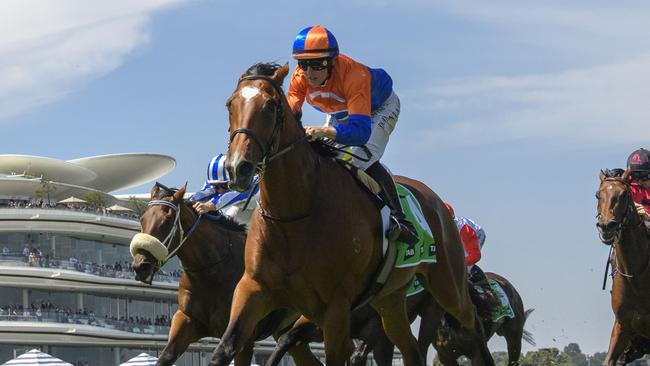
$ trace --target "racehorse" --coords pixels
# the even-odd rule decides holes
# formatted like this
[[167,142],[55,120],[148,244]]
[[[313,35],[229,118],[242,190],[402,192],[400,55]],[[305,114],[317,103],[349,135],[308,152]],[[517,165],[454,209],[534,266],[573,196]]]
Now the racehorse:
[[[167,344],[158,359],[157,365],[172,365],[185,351],[190,344],[204,337],[220,337],[224,332],[228,323],[231,302],[235,286],[243,273],[246,230],[244,226],[225,216],[219,216],[214,219],[197,215],[191,205],[183,200],[186,188],[170,189],[156,182],[151,191],[151,201],[148,208],[141,217],[142,232],[133,237],[130,249],[133,255],[132,267],[136,274],[136,279],[150,284],[154,274],[166,260],[177,254],[184,268],[179,282],[178,297],[178,309],[173,316]],[[289,327],[297,317],[283,309],[268,315],[256,328],[254,339],[267,337],[270,333],[278,334],[278,330]],[[299,345],[289,350],[298,365],[321,365],[306,345]],[[235,359],[236,366],[250,365],[253,352],[252,340]]]
[[[648,265],[650,259],[649,242],[643,222],[637,213],[629,188],[629,171],[617,170],[600,171],[600,186],[596,194],[598,202],[597,227],[602,241],[607,245],[613,245],[615,254],[613,263],[614,275],[611,296],[611,306],[616,318],[612,331],[605,365],[611,366],[628,361],[628,356],[641,354],[636,349],[635,345],[646,344],[650,334],[650,276]],[[642,336],[645,340],[636,339]]]
[[[255,64],[242,76],[227,103],[230,119],[230,140],[226,162],[231,188],[241,191],[248,189],[256,172],[260,174],[260,192],[259,211],[254,213],[246,242],[245,271],[235,290],[229,324],[209,364],[224,366],[250,341],[256,324],[275,308],[292,307],[323,330],[326,363],[331,366],[344,365],[352,352],[350,333],[351,310],[369,285],[382,260],[382,225],[379,211],[373,198],[358,186],[352,175],[332,159],[323,157],[311,148],[301,124],[293,116],[281,86],[289,70],[287,65]],[[438,263],[394,270],[370,305],[379,313],[388,338],[400,349],[406,365],[425,365],[415,339],[411,333],[405,305],[405,292],[416,271],[422,275],[424,285],[442,306],[482,343],[483,361],[490,366],[494,364],[486,344],[482,326],[469,296],[462,247],[455,225],[440,198],[422,183],[405,177],[396,179],[414,194],[436,239]]]
[[[505,338],[507,343],[508,359],[508,366],[518,366],[521,353],[522,339],[530,344],[535,345],[532,335],[524,329],[525,322],[533,309],[524,310],[523,302],[518,292],[509,281],[495,273],[487,272],[486,276],[500,285],[506,294],[515,317],[503,317],[493,322],[491,311],[484,314],[480,309],[484,329],[489,340],[495,333]],[[418,342],[423,346],[427,347],[433,343],[440,361],[444,366],[459,366],[457,359],[462,355],[468,356],[474,365],[474,358],[479,356],[476,344],[471,337],[462,330],[452,325],[453,321],[448,321],[444,316],[442,324],[437,330],[427,325],[438,319],[432,319],[425,313],[422,317]]]

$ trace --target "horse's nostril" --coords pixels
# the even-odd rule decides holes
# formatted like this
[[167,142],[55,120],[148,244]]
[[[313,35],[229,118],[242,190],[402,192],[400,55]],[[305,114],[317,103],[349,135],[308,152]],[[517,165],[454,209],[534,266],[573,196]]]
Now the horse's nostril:
[[612,220],[605,223],[600,223],[602,222],[597,223],[597,227],[601,230],[607,232],[615,230],[618,228],[618,224],[616,221]]
[[251,162],[245,161],[243,161],[237,166],[236,171],[236,175],[243,178],[252,176],[254,172],[254,166]]

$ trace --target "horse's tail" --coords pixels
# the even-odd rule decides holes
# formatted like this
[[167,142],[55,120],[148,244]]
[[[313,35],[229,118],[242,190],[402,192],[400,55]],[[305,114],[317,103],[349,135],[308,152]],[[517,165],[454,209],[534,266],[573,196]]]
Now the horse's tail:
[[[523,329],[522,339],[532,346],[536,346],[536,342],[534,340],[532,333],[525,329]],[[534,310],[534,308],[531,308],[524,311],[524,326],[526,321],[529,316]]]

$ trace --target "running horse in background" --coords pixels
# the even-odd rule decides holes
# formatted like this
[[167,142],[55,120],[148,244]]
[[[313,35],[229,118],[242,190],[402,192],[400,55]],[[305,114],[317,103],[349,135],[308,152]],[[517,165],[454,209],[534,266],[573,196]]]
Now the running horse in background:
[[[246,242],[245,271],[235,290],[229,324],[209,364],[224,366],[249,343],[258,322],[275,309],[288,307],[296,310],[323,331],[327,366],[340,366],[348,362],[353,346],[350,334],[351,312],[373,280],[382,260],[382,221],[375,200],[361,188],[349,172],[339,166],[335,160],[321,156],[308,143],[303,127],[292,114],[281,86],[289,70],[288,65],[256,64],[241,76],[235,90],[227,102],[230,119],[230,137],[226,165],[229,172],[231,188],[242,191],[248,189],[256,172],[260,173],[260,210],[254,213]],[[438,264],[394,269],[381,290],[369,303],[379,314],[388,338],[400,349],[406,366],[420,366],[425,364],[415,339],[411,333],[405,305],[405,292],[416,272],[421,273],[423,284],[443,307],[455,317],[481,344],[483,360],[488,365],[494,365],[486,343],[481,323],[469,295],[462,245],[454,223],[440,198],[422,183],[405,177],[396,178],[416,196],[436,240]]]
[[632,361],[632,357],[641,357],[647,350],[648,340],[650,336],[650,273],[648,266],[650,259],[649,241],[643,222],[637,213],[629,188],[629,171],[614,169],[600,172],[600,186],[596,194],[598,202],[597,228],[603,243],[614,246],[613,275],[613,282],[611,294],[611,305],[616,318],[612,331],[605,364],[611,366]]
[[[501,305],[496,309],[485,303],[480,298],[480,294],[473,292],[473,298],[483,322],[486,335],[489,340],[495,333],[506,338],[508,356],[508,366],[518,366],[521,353],[522,339],[531,345],[535,345],[532,335],[524,327],[528,316],[532,313],[533,309],[524,310],[523,301],[514,286],[506,279],[494,273],[486,272],[487,278],[495,282],[500,286],[508,300],[510,310],[499,312]],[[443,317],[442,325],[436,329],[429,325],[438,321],[436,317],[438,312],[430,308],[428,312],[420,315],[422,316],[418,341],[423,349],[433,343],[440,361],[445,366],[459,366],[457,360],[462,354],[473,360],[479,356],[477,345],[467,333],[453,324],[454,320]],[[431,305],[438,307],[435,303]]]
[[[231,302],[234,289],[244,270],[244,244],[246,236],[246,227],[225,216],[198,216],[189,203],[182,200],[187,188],[171,189],[157,182],[152,188],[150,205],[140,218],[142,231],[134,236],[130,248],[133,258],[132,267],[138,280],[150,284],[154,274],[167,260],[177,255],[184,269],[179,282],[178,297],[178,309],[173,316],[167,344],[159,357],[156,366],[172,365],[186,350],[190,344],[204,337],[220,337],[224,332],[228,323]],[[272,333],[278,336],[279,330],[288,328],[297,317],[294,313],[281,309],[268,315],[255,329],[253,339],[264,338]],[[289,350],[297,365],[321,365],[306,345],[299,345]],[[244,346],[244,351],[234,360],[237,366],[250,365],[253,352],[253,341]]]

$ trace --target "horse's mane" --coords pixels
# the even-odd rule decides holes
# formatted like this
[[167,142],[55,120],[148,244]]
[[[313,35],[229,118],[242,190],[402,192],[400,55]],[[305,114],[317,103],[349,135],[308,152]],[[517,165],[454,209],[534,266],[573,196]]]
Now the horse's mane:
[[605,178],[616,178],[620,177],[624,174],[625,170],[620,168],[615,168],[613,169],[605,169],[603,172]]
[[245,76],[272,76],[278,69],[283,66],[273,62],[269,63],[265,63],[259,62],[249,67],[245,72]]
[[[237,232],[246,233],[247,229],[246,224],[240,223],[236,219],[229,217],[225,215],[219,215],[219,220],[208,220],[217,223],[227,229]],[[157,190],[153,199],[159,200],[171,196],[179,190],[176,188],[170,188],[163,185],[159,183],[156,183],[160,189]],[[189,200],[184,200],[184,204],[196,214],[198,215],[193,206],[193,202]]]

